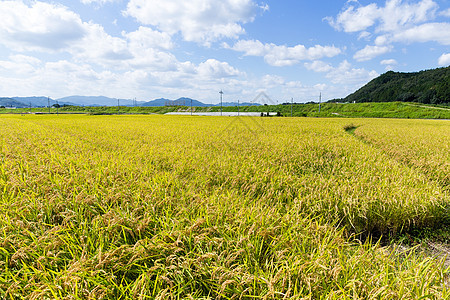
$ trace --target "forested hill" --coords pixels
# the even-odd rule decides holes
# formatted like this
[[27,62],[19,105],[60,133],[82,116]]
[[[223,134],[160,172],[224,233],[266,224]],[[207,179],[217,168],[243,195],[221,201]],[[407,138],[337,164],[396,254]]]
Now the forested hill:
[[374,79],[354,93],[346,97],[344,101],[351,102],[390,102],[394,101],[411,102],[416,102],[430,104],[435,104],[450,103],[450,65],[449,67],[410,73],[403,73],[390,71]]

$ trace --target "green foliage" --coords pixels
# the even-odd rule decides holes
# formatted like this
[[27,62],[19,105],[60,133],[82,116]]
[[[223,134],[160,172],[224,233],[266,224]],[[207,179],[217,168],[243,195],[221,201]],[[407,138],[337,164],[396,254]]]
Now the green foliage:
[[[292,105],[292,116],[297,117],[316,117],[339,118],[365,117],[376,118],[400,118],[423,119],[450,119],[450,107],[444,104],[438,105],[419,105],[416,103],[394,102],[339,103],[331,102],[321,103],[321,112],[319,113],[319,103],[299,104]],[[60,114],[68,114],[72,113],[79,114],[104,115],[131,114],[163,114],[173,112],[179,112],[190,113],[192,108],[184,106],[138,107],[132,107],[120,106],[122,107],[106,106],[85,107],[77,106],[62,106],[58,109]],[[270,105],[266,106],[251,106],[231,107],[223,107],[223,112],[260,112],[276,114],[286,117],[291,116],[291,105]],[[0,111],[0,113],[49,113],[48,108],[23,108],[11,110],[7,109]],[[220,112],[220,107],[193,107],[192,112]],[[53,107],[49,110],[53,115],[58,110]]]
[[427,104],[441,104],[450,102],[450,67],[441,68],[412,73],[403,73],[390,71],[374,79],[366,85],[354,93],[346,97],[344,101],[353,102],[388,102],[392,101],[411,102],[417,102]]

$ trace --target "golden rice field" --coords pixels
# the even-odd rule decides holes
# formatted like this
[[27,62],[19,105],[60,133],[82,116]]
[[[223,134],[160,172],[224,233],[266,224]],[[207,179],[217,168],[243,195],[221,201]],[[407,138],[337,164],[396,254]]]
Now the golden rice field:
[[[419,245],[412,247],[396,246],[400,236],[412,238],[419,232],[438,232],[450,228],[450,121],[366,119],[193,117],[187,116],[94,116],[16,115],[0,117],[0,299],[450,299],[450,266],[443,255],[448,248],[448,240],[441,241],[444,251],[437,256]],[[357,130],[343,130],[355,126]]]

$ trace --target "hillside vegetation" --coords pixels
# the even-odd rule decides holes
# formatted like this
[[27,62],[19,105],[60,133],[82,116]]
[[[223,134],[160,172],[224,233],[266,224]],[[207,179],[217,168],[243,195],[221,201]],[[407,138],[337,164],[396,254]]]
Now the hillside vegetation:
[[358,90],[345,98],[345,102],[389,102],[393,101],[412,102],[417,102],[427,104],[438,104],[450,102],[450,65],[449,67],[410,73],[403,73],[390,71],[374,79]]

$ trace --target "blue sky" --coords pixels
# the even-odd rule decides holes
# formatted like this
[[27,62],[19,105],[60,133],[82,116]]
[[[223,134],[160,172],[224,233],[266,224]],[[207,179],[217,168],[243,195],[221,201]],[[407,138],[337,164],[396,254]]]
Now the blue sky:
[[286,101],[292,98],[297,102],[305,102],[318,99],[320,92],[325,99],[345,97],[387,70],[410,72],[450,65],[450,0],[326,1],[279,0],[275,1],[243,0],[89,0],[38,1],[16,0],[0,2],[0,96],[48,96],[54,99],[72,95],[105,96],[146,101],[161,97],[170,98],[189,97],[210,103],[218,103],[220,90],[224,90],[224,101],[251,101],[263,91],[276,102]]

